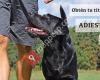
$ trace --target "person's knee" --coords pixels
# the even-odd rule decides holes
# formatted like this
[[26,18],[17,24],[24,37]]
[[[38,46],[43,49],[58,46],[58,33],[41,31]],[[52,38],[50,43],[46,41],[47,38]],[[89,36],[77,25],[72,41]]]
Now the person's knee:
[[25,49],[28,54],[32,49],[33,48],[29,46],[25,46]]
[[0,36],[0,51],[8,49],[7,48],[9,39],[8,38],[8,37],[1,35]]
[[23,56],[28,54],[32,49],[32,47],[30,46],[26,46],[17,44],[19,45],[17,45],[18,51],[18,58],[19,56],[18,60],[19,59],[23,58]]
[[32,47],[30,46],[28,46],[17,44],[18,52],[21,53],[26,53],[32,50]]

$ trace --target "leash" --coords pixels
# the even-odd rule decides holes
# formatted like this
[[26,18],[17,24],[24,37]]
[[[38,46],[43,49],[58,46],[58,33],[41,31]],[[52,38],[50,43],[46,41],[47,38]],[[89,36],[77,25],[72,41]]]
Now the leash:
[[36,26],[32,23],[31,17],[27,14],[29,14],[24,5],[22,1],[23,0],[19,0],[20,5],[22,8],[22,10],[25,15],[27,19],[29,24],[34,26],[34,28],[38,28],[40,27]]
[[22,0],[19,0],[20,4],[20,7],[21,5],[23,9],[22,9],[29,23],[30,24],[35,25],[33,24],[32,23],[30,16],[29,16],[27,11],[26,8],[25,8],[23,3]]

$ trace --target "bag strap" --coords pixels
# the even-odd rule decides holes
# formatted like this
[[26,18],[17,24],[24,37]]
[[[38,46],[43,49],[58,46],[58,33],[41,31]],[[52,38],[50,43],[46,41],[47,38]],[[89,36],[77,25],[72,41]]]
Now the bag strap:
[[25,15],[30,25],[33,25],[35,28],[35,26],[32,22],[30,16],[29,16],[27,11],[22,1],[23,0],[19,0],[19,2]]
[[[23,0],[19,0],[19,2],[25,15],[29,23],[29,24],[34,26],[34,28],[39,28],[42,29],[38,26],[34,25],[34,24],[31,17],[29,16],[27,11],[22,1]],[[61,5],[60,4],[60,9],[61,17],[64,18],[65,18],[66,14],[65,14],[63,9]]]

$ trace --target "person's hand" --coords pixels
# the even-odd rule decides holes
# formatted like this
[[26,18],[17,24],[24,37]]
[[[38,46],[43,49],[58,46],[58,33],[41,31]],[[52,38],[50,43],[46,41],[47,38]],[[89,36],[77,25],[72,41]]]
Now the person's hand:
[[54,0],[44,0],[44,3],[47,4],[51,2],[52,1]]

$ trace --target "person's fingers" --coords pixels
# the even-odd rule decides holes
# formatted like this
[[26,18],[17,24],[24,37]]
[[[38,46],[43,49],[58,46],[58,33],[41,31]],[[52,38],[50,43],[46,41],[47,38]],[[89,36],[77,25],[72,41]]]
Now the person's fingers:
[[44,31],[42,30],[37,28],[29,27],[25,27],[25,30],[37,31]]
[[32,30],[37,31],[43,31],[43,30],[35,28],[32,28]]
[[46,4],[51,2],[52,1],[54,0],[44,0],[44,4],[45,2]]
[[26,27],[25,30],[34,34],[34,33],[40,35],[47,35],[47,33],[45,32],[43,32],[43,30],[31,27]]

